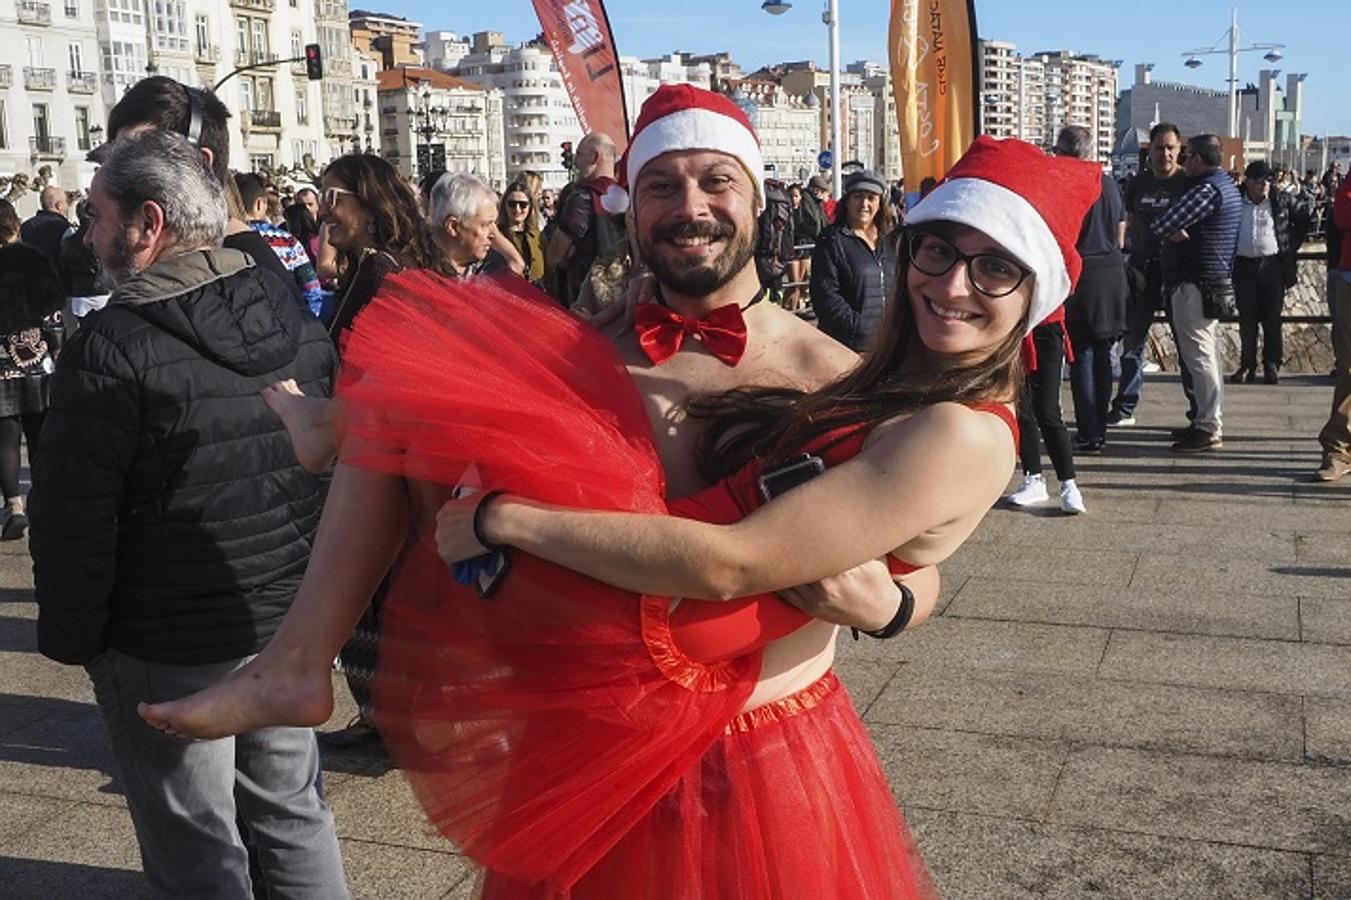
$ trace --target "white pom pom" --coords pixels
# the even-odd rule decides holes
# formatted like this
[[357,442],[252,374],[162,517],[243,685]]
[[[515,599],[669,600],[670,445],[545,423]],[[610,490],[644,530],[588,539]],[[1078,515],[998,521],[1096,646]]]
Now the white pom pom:
[[600,200],[602,208],[607,212],[613,215],[621,215],[627,212],[630,204],[630,197],[626,190],[616,183],[609,185]]

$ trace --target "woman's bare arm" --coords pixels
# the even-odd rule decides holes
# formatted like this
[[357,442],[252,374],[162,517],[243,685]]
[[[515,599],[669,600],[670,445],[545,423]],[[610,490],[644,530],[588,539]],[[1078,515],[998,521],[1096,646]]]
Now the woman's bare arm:
[[[990,507],[1006,483],[1013,456],[1011,435],[1000,419],[952,404],[941,404],[887,428],[858,456],[784,495],[732,526],[719,526],[673,517],[559,509],[509,497],[490,504],[483,517],[485,536],[627,590],[696,599],[723,599],[779,590],[824,579],[879,557],[927,532]],[[474,500],[448,503],[438,515],[437,548],[446,559],[464,558],[482,552],[471,529]]]

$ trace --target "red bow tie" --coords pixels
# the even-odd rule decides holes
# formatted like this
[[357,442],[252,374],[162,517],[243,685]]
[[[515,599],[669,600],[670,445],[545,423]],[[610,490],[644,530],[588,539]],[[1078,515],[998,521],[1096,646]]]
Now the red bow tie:
[[709,352],[728,366],[736,366],[744,354],[747,341],[747,330],[740,307],[736,304],[729,304],[713,310],[701,318],[691,318],[656,303],[645,303],[634,309],[635,329],[642,349],[654,365],[659,365],[678,352],[687,335],[698,335]]

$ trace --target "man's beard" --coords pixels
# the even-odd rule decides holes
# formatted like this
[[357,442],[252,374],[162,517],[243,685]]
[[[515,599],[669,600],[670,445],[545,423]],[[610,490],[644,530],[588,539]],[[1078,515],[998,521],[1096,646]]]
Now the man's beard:
[[[725,285],[747,265],[754,255],[754,227],[740,230],[724,222],[704,220],[677,224],[654,229],[650,242],[638,235],[638,248],[640,256],[663,286],[685,296],[704,296]],[[669,239],[708,237],[715,240],[730,239],[721,253],[709,261],[665,258],[662,254]]]
[[101,291],[110,292],[138,273],[134,264],[131,244],[124,229],[119,229],[109,255],[109,259],[100,259],[100,269],[96,279],[96,285]]

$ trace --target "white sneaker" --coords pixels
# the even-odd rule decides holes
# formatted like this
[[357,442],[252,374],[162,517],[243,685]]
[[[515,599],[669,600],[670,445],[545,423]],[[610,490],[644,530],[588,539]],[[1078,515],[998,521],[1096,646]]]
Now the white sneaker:
[[1063,512],[1070,515],[1086,513],[1086,508],[1081,495],[1074,480],[1070,479],[1061,484],[1060,493],[1060,505]]
[[1043,502],[1049,499],[1044,476],[1040,474],[1025,475],[1022,486],[1016,491],[1007,497],[1008,502],[1016,506],[1023,507]]

